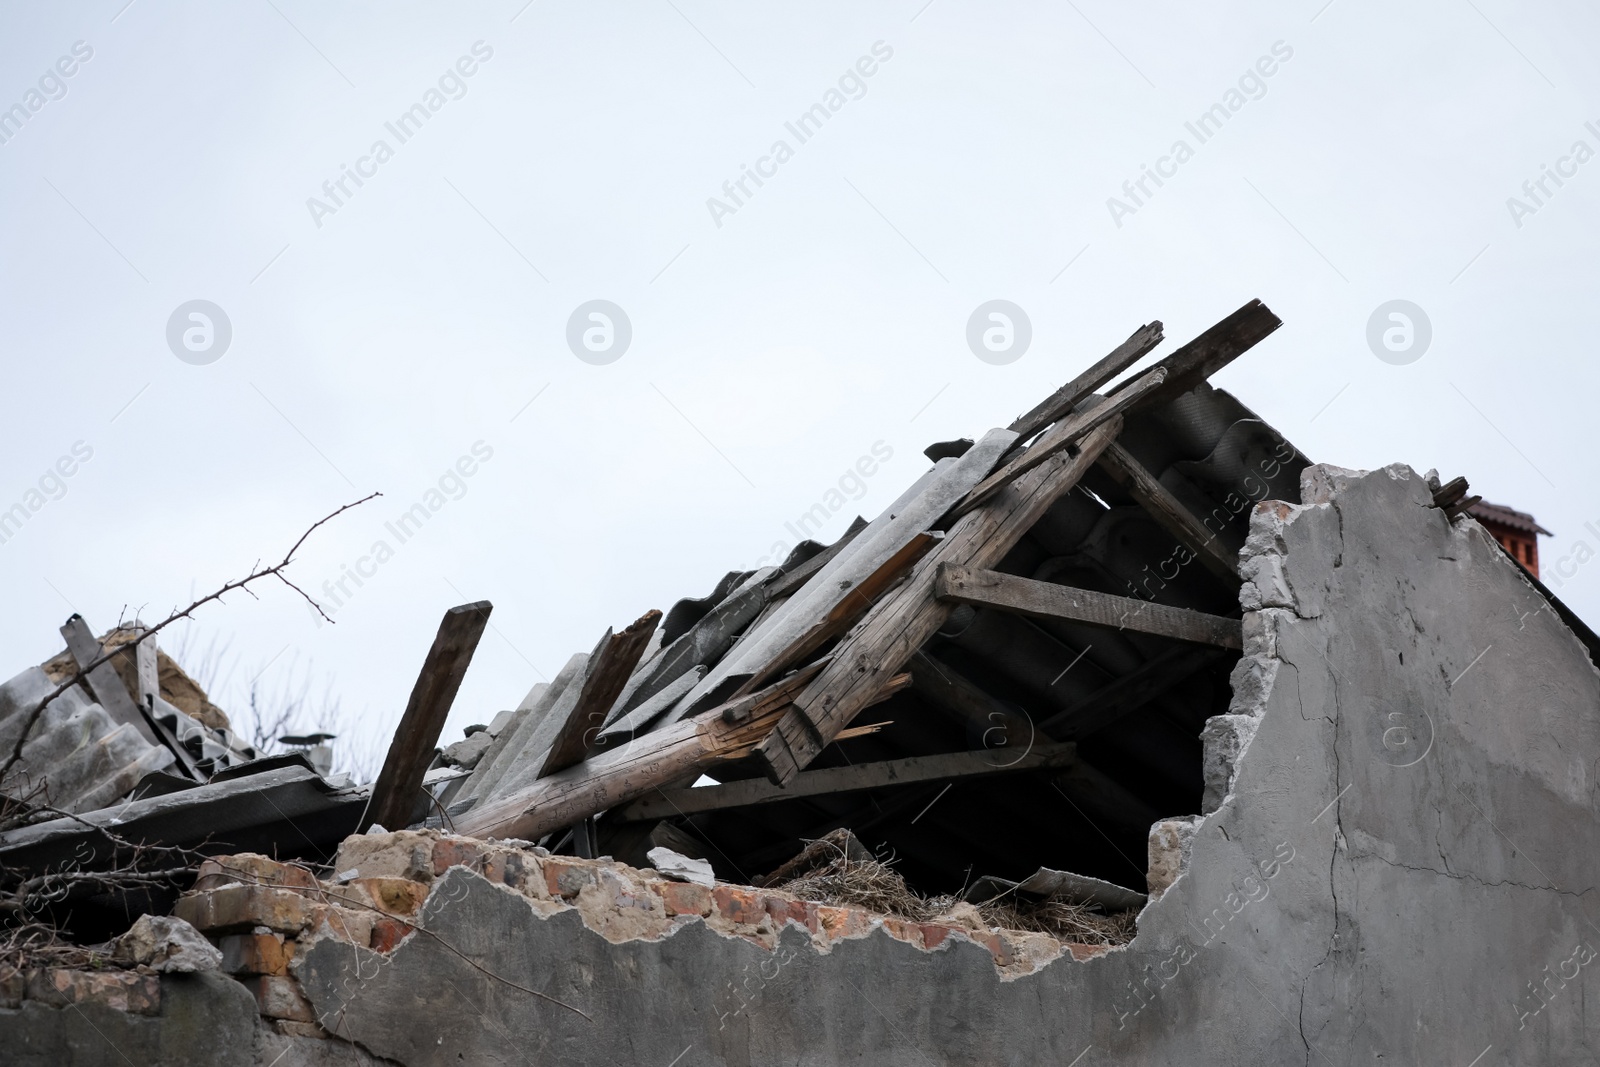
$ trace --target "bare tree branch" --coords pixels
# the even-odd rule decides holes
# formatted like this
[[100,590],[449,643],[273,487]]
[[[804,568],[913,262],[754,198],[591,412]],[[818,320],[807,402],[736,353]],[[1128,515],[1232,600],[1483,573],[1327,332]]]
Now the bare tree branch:
[[280,562],[270,566],[262,566],[259,560],[246,577],[230,581],[181,609],[175,609],[166,619],[144,630],[132,642],[102,654],[64,680],[39,703],[28,716],[10,754],[0,769],[0,785],[22,757],[23,749],[44,709],[96,667],[125,651],[135,649],[137,645],[178,620],[190,618],[195,610],[214,601],[220,601],[227,593],[243,590],[254,596],[254,591],[247,588],[251,583],[267,577],[275,577],[301,596],[327,621],[333,622],[316,602],[281,574],[294,561],[294,554],[318,528],[344,512],[381,495],[375,492],[359,500],[342,506],[310,526],[299,538]]

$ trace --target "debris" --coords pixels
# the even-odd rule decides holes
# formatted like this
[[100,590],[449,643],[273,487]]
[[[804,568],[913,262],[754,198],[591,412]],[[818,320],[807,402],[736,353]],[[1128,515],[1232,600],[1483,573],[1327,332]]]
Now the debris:
[[128,931],[116,940],[112,953],[113,959],[148,966],[159,972],[192,972],[218,969],[222,962],[223,954],[186,921],[178,917],[146,914],[139,917]]
[[671,879],[711,887],[716,881],[711,866],[708,862],[684,856],[667,848],[658,846],[650,849],[647,854],[652,866]]

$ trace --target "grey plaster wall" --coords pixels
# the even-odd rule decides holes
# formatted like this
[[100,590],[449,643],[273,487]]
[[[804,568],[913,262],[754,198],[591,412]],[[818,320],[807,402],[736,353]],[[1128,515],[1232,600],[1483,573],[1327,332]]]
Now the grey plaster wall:
[[[415,937],[387,960],[325,942],[300,971],[315,1004],[365,1048],[413,1067],[441,1064],[1107,1064],[1593,1064],[1600,1061],[1595,873],[1600,681],[1584,650],[1515,567],[1469,519],[1451,526],[1416,473],[1400,466],[1364,475],[1317,467],[1306,473],[1306,506],[1262,505],[1246,550],[1247,645],[1231,713],[1207,726],[1210,813],[1181,827],[1188,853],[1182,876],[1145,910],[1133,945],[1086,963],[1063,958],[1030,975],[1002,982],[986,949],[953,941],[930,953],[877,933],[821,954],[792,926],[775,953],[692,922],[662,940],[607,943],[570,910],[541,920],[518,895],[458,868],[438,883],[426,911],[437,939]],[[467,962],[583,1009],[588,1019],[485,975]]]
[[954,940],[929,953],[878,932],[819,953],[800,929],[788,927],[775,953],[691,921],[662,939],[608,943],[572,909],[542,918],[524,897],[458,867],[437,882],[424,910],[431,936],[414,935],[388,958],[326,940],[311,950],[298,972],[325,1024],[376,1055],[413,1067],[449,1064],[1014,1064],[1271,1065],[1300,1064],[1591,1065],[1600,1061],[1596,784],[1600,768],[1600,679],[1582,646],[1474,522],[1447,523],[1418,474],[1400,467],[1364,474],[1312,467],[1301,507],[1264,503],[1245,551],[1246,653],[1235,675],[1234,707],[1206,727],[1209,813],[1160,827],[1162,883],[1182,871],[1145,909],[1134,944],[1084,963],[1063,957],[1028,975],[1002,981],[986,948]]

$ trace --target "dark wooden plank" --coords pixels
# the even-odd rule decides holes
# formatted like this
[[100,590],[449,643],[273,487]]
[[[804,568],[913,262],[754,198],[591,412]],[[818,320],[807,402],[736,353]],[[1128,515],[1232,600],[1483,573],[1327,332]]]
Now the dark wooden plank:
[[938,661],[919,650],[908,663],[913,689],[920,697],[965,724],[979,735],[985,748],[1022,747],[1035,743],[1051,743],[1055,740],[1037,727],[1025,711],[1020,713],[988,693],[947,664]]
[[435,638],[427,654],[393,738],[373,791],[368,811],[357,831],[362,832],[376,823],[395,831],[410,824],[419,800],[424,777],[455,696],[493,609],[488,600],[450,608],[444,615]]
[[1167,374],[1162,368],[1155,368],[1113,396],[1065,418],[1046,433],[1031,447],[984,480],[956,505],[955,514],[959,515],[990,498],[1003,487],[1063,451],[1067,450],[1094,429],[1130,408],[1161,385]]
[[688,814],[771,803],[797,798],[1005,773],[1068,767],[1076,758],[1076,746],[1072,744],[1038,745],[1014,760],[989,750],[983,750],[913,757],[800,773],[786,786],[778,786],[765,779],[751,779],[714,786],[674,789],[643,798],[610,816],[625,821],[666,818],[676,814]]
[[1043,428],[1066,417],[1078,403],[1159,345],[1163,338],[1163,324],[1158,320],[1139,328],[1114,350],[1012,423],[1008,428],[1019,435],[1019,442],[1024,441]]
[[1231,528],[1225,527],[1213,531],[1203,518],[1191,511],[1122,445],[1113,443],[1099,458],[1100,466],[1124,487],[1141,507],[1182,545],[1194,553],[1209,571],[1236,586],[1240,585],[1238,554],[1243,542]]
[[1033,617],[1058,619],[1116,630],[1127,630],[1228,649],[1242,649],[1242,621],[1192,610],[1010,575],[991,570],[974,570],[947,563],[938,569],[934,594],[941,598]]
[[1082,475],[1121,430],[1121,418],[1114,418],[1084,438],[1076,455],[1063,452],[1006,486],[996,497],[956,520],[945,539],[913,568],[907,580],[881,599],[834,650],[831,665],[796,698],[795,705],[755,751],[772,782],[788,782],[841,731],[945,621],[956,605],[934,599],[933,586],[938,564],[946,561],[981,568],[997,565],[1053,503],[1077,484]]
[[1040,726],[1052,736],[1075,740],[1081,740],[1114,721],[1137,710],[1224,655],[1220,649],[1188,645],[1176,645],[1148,661],[1138,669],[1046,719]]
[[[1251,301],[1159,362],[1156,367],[1167,371],[1164,385],[1137,403],[1136,408],[1145,409],[1164,403],[1193,389],[1281,326],[1281,320],[1258,299]],[[1112,396],[1129,386],[1125,383],[1112,391]]]
[[608,631],[586,664],[579,694],[566,721],[560,727],[547,753],[537,777],[543,777],[581,762],[597,747],[595,741],[611,709],[640,660],[662,616],[660,611],[652,609],[618,634]]

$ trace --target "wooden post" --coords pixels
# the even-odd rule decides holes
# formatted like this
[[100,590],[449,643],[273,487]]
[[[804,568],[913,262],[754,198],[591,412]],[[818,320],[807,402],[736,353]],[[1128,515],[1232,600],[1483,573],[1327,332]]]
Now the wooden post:
[[492,606],[488,600],[451,608],[445,614],[412,691],[373,791],[367,815],[355,832],[363,832],[375,823],[395,831],[410,825],[419,797],[423,778],[464,675],[488,621]]

